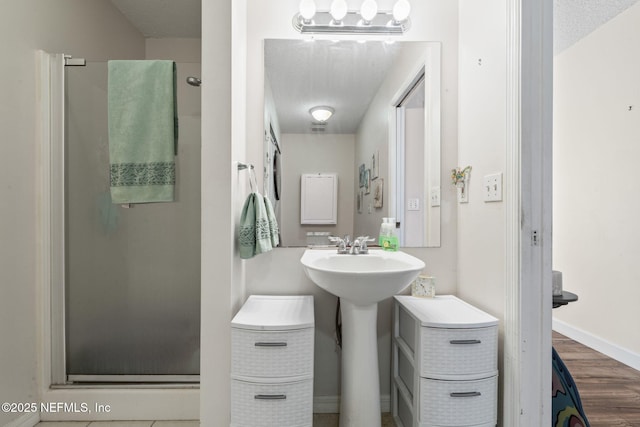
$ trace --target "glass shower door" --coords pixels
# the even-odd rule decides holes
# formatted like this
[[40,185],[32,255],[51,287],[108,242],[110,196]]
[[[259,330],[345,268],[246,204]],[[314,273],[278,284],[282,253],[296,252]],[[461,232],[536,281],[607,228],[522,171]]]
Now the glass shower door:
[[107,62],[88,62],[86,67],[66,67],[65,124],[65,348],[67,380],[71,382],[197,381],[199,373],[200,338],[200,91],[186,85],[184,75],[199,74],[199,64],[178,64],[178,106],[180,129],[179,153],[176,159],[176,201],[172,203],[137,204],[130,207],[111,204],[110,198],[107,117]]

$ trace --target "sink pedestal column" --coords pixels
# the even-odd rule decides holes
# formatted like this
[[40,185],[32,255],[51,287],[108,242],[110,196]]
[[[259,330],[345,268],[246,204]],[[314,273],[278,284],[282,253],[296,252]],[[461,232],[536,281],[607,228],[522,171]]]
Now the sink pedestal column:
[[341,405],[340,414],[340,427],[381,427],[381,422],[377,335],[377,303],[365,305],[357,305],[341,297],[342,333]]

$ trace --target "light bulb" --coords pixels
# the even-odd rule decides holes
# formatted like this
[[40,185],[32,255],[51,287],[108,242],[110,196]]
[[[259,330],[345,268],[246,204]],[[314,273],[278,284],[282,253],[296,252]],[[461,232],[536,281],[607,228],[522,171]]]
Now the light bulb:
[[314,0],[301,0],[299,7],[300,16],[307,22],[311,20],[314,16],[316,12],[316,6]]
[[378,8],[377,4],[375,0],[364,0],[361,6],[360,14],[364,21],[367,23],[371,22],[378,12]]
[[333,0],[332,5],[331,3],[330,13],[334,21],[337,23],[341,22],[347,14],[348,9],[347,4],[345,0]]
[[411,8],[410,3],[406,0],[398,0],[395,4],[393,8],[393,18],[396,23],[400,23],[406,20],[409,16]]

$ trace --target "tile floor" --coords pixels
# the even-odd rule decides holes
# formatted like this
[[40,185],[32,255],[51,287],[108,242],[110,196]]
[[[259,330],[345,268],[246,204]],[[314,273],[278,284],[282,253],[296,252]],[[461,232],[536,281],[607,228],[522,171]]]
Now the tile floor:
[[[199,421],[107,421],[96,421],[92,422],[41,422],[35,427],[199,427]],[[313,427],[338,427],[339,414],[314,414],[313,421]],[[386,413],[382,415],[382,427],[395,427],[390,413]]]
[[34,427],[199,427],[199,421],[109,421],[77,422],[40,422]]

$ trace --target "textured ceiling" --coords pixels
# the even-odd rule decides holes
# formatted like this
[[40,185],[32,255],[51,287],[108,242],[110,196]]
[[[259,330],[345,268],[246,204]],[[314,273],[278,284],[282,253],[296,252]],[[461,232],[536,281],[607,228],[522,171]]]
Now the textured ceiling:
[[312,133],[312,119],[309,113],[310,108],[320,105],[327,105],[335,108],[335,113],[326,126],[324,133],[355,133],[357,128],[373,97],[377,92],[397,54],[405,42],[388,43],[370,41],[366,43],[360,43],[353,41],[341,41],[265,40],[265,69],[272,91],[280,126],[282,133]]
[[557,54],[589,34],[597,28],[635,4],[639,0],[554,0],[554,53]]

